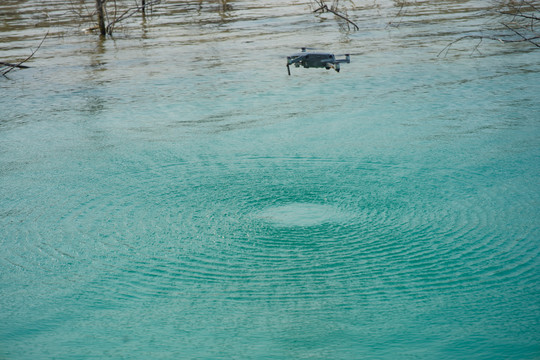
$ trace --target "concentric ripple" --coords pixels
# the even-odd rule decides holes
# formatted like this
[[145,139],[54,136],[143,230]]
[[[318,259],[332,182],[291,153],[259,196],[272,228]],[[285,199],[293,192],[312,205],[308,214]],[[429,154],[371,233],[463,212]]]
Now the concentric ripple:
[[297,226],[308,227],[322,224],[346,222],[351,215],[348,214],[331,205],[303,203],[293,203],[284,205],[271,207],[263,210],[256,216],[277,226]]
[[[489,228],[491,223],[502,223],[498,212],[508,197],[526,199],[519,189],[506,187],[496,198],[494,192],[459,197],[452,188],[461,189],[469,181],[482,182],[483,175],[479,173],[463,173],[458,177],[442,176],[447,188],[455,196],[440,199],[440,206],[423,203],[432,196],[430,181],[407,203],[401,194],[410,192],[413,182],[403,182],[397,187],[390,181],[372,181],[373,172],[379,171],[378,165],[364,165],[357,174],[365,187],[359,192],[354,183],[325,178],[330,168],[339,171],[339,166],[329,162],[317,170],[308,162],[299,167],[298,161],[288,164],[279,159],[286,175],[293,166],[303,179],[304,183],[284,182],[277,187],[268,182],[272,160],[256,164],[243,161],[225,163],[179,163],[174,166],[155,167],[145,176],[135,169],[122,173],[122,181],[114,175],[108,177],[109,189],[100,192],[88,182],[86,200],[70,209],[79,195],[74,192],[57,205],[48,193],[43,200],[55,206],[49,211],[29,215],[28,222],[58,223],[62,231],[40,234],[36,227],[28,226],[26,230],[39,235],[33,240],[27,239],[4,258],[9,268],[22,267],[28,271],[47,263],[41,272],[69,268],[68,263],[79,262],[97,275],[89,287],[92,291],[80,293],[79,299],[89,302],[118,302],[152,296],[166,297],[175,296],[183,286],[195,286],[200,282],[220,285],[214,292],[240,300],[269,298],[281,303],[310,294],[333,302],[342,296],[397,297],[407,294],[422,298],[433,292],[451,294],[469,293],[498,287],[519,277],[526,284],[533,282],[539,254],[528,242],[532,232],[502,234]],[[383,167],[387,176],[405,169]],[[119,184],[129,185],[129,191],[117,192]],[[531,212],[530,207],[523,203],[520,211]],[[218,183],[228,184],[224,193]],[[244,169],[259,175],[243,174]],[[78,243],[72,243],[71,237],[79,239]],[[292,201],[302,198],[315,201]]]
[[[216,358],[351,359],[356,358],[525,359],[537,357],[540,274],[538,106],[538,62],[523,44],[481,45],[482,55],[434,58],[440,49],[467,31],[499,21],[478,15],[492,8],[481,1],[445,2],[339,2],[362,30],[349,32],[332,13],[314,14],[307,1],[232,1],[164,2],[143,20],[136,13],[113,38],[80,33],[80,15],[88,11],[82,2],[66,12],[65,1],[37,2],[12,1],[5,5],[5,61],[14,61],[39,42],[56,17],[57,36],[49,36],[28,70],[13,71],[0,85],[11,95],[0,98],[0,176],[2,196],[0,203],[0,358]],[[299,46],[315,46],[334,51],[352,51],[352,61],[339,73],[300,68],[289,78],[283,60]]]

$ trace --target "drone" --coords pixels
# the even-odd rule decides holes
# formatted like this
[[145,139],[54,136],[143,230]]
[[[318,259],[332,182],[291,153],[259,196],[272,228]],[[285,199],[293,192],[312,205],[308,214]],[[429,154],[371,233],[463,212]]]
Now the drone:
[[325,68],[328,70],[332,68],[337,72],[340,72],[340,63],[350,63],[350,54],[345,54],[345,59],[336,59],[335,55],[330,53],[322,52],[307,52],[305,47],[303,47],[301,52],[292,55],[287,57],[287,65],[288,75],[291,75],[290,69],[290,65],[297,67],[303,66],[305,68]]

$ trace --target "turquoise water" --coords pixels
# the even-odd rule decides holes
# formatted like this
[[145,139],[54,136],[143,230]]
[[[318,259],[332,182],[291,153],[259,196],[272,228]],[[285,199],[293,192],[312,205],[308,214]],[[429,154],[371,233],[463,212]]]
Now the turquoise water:
[[[0,359],[181,359],[185,358],[364,359],[534,359],[540,356],[539,256],[540,94],[539,53],[526,44],[483,43],[479,53],[472,51],[477,41],[458,43],[444,58],[436,55],[460,34],[497,23],[484,10],[492,5],[481,1],[453,3],[425,2],[412,4],[398,17],[400,7],[392,2],[360,3],[347,11],[362,30],[350,32],[331,16],[314,17],[307,3],[276,0],[264,5],[238,0],[225,9],[215,2],[162,3],[147,20],[134,19],[105,41],[83,31],[76,17],[68,18],[61,2],[38,6],[32,1],[12,1],[0,6],[4,9],[0,61],[28,55],[49,28],[51,33],[29,68],[0,79],[0,244]],[[288,77],[284,57],[304,45],[353,54],[340,73],[318,69],[293,69]]]

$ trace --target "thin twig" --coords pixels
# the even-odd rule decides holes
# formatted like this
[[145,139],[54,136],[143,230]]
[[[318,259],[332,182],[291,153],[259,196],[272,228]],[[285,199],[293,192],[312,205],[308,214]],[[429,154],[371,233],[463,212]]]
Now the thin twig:
[[402,2],[400,8],[398,12],[394,17],[394,19],[397,19],[400,15],[401,17],[396,25],[395,25],[393,20],[388,23],[387,26],[387,27],[390,26],[399,27],[403,19],[403,17],[401,14],[403,9],[405,5],[405,2]]
[[138,12],[143,10],[146,8],[160,3],[160,0],[153,0],[155,1],[146,2],[141,6],[137,6],[129,8],[125,11],[118,17],[115,16],[115,19],[107,25],[107,32],[110,36],[111,35],[115,25],[121,21],[122,21],[132,16]]
[[534,15],[530,15],[522,14],[521,12],[517,13],[508,12],[504,11],[499,11],[500,14],[508,15],[512,15],[515,17],[513,18],[518,17],[525,18],[535,20],[540,20],[540,17]]
[[438,57],[444,52],[446,52],[445,57],[448,52],[451,46],[458,42],[463,40],[469,38],[483,39],[483,36],[479,35],[465,35],[467,36],[463,36],[453,41],[447,45],[438,53],[437,57]]
[[325,11],[330,12],[346,21],[354,26],[356,30],[359,30],[360,29],[356,24],[346,17],[331,9],[325,4],[319,8],[313,11],[314,12],[322,11],[323,12]]
[[[534,12],[530,12],[530,8],[537,12],[539,10],[530,1],[522,0],[519,4],[507,5],[506,9],[496,10],[500,14],[510,16],[509,21],[500,23],[507,29],[513,32],[502,35],[487,36],[483,35],[465,35],[451,42],[439,52],[438,57],[442,54],[447,55],[451,46],[460,41],[466,39],[479,39],[479,43],[474,48],[471,55],[477,50],[484,39],[495,40],[504,43],[511,43],[528,42],[538,48],[540,47],[538,40],[540,36],[534,29],[535,25],[540,19]],[[519,29],[523,29],[524,33]]]
[[537,47],[540,47],[540,45],[532,41],[532,40],[537,38],[540,36],[534,36],[536,37],[529,38],[523,35],[513,28],[504,23],[501,24],[503,25],[510,30],[522,38],[523,38],[523,41],[525,41],[529,42]]

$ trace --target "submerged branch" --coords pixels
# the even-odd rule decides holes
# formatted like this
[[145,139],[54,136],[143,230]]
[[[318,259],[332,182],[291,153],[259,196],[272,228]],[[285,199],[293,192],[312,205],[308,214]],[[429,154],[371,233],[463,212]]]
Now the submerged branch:
[[480,45],[484,39],[498,41],[502,43],[510,43],[529,42],[537,47],[540,47],[540,45],[531,40],[540,39],[540,36],[536,36],[528,38],[520,34],[514,29],[507,27],[511,30],[522,37],[521,39],[504,39],[504,37],[509,35],[494,36],[476,35],[466,35],[459,38],[451,42],[442,49],[437,55],[438,58],[442,53],[448,54],[449,49],[455,44],[463,40],[468,39],[479,39],[480,41],[475,47],[472,52],[478,51],[479,44]]
[[[459,38],[453,41],[444,47],[437,55],[438,58],[442,53],[448,54],[449,49],[455,44],[465,39],[478,39],[480,40],[479,45],[478,43],[473,51],[474,53],[475,49],[477,52],[478,47],[485,37],[486,36],[478,35],[467,35]],[[504,41],[498,38],[490,38],[493,40],[498,40],[502,42]]]
[[32,51],[32,53],[26,58],[18,63],[15,64],[3,62],[0,62],[1,65],[9,67],[8,68],[8,69],[2,72],[2,75],[5,76],[11,71],[16,68],[23,69],[28,68],[28,66],[21,65],[31,59],[34,55],[40,48],[47,37],[49,33],[50,32],[47,32],[41,41],[36,49]]
[[0,62],[0,65],[6,67],[20,68],[23,69],[29,68],[28,66],[12,63],[4,62]]

